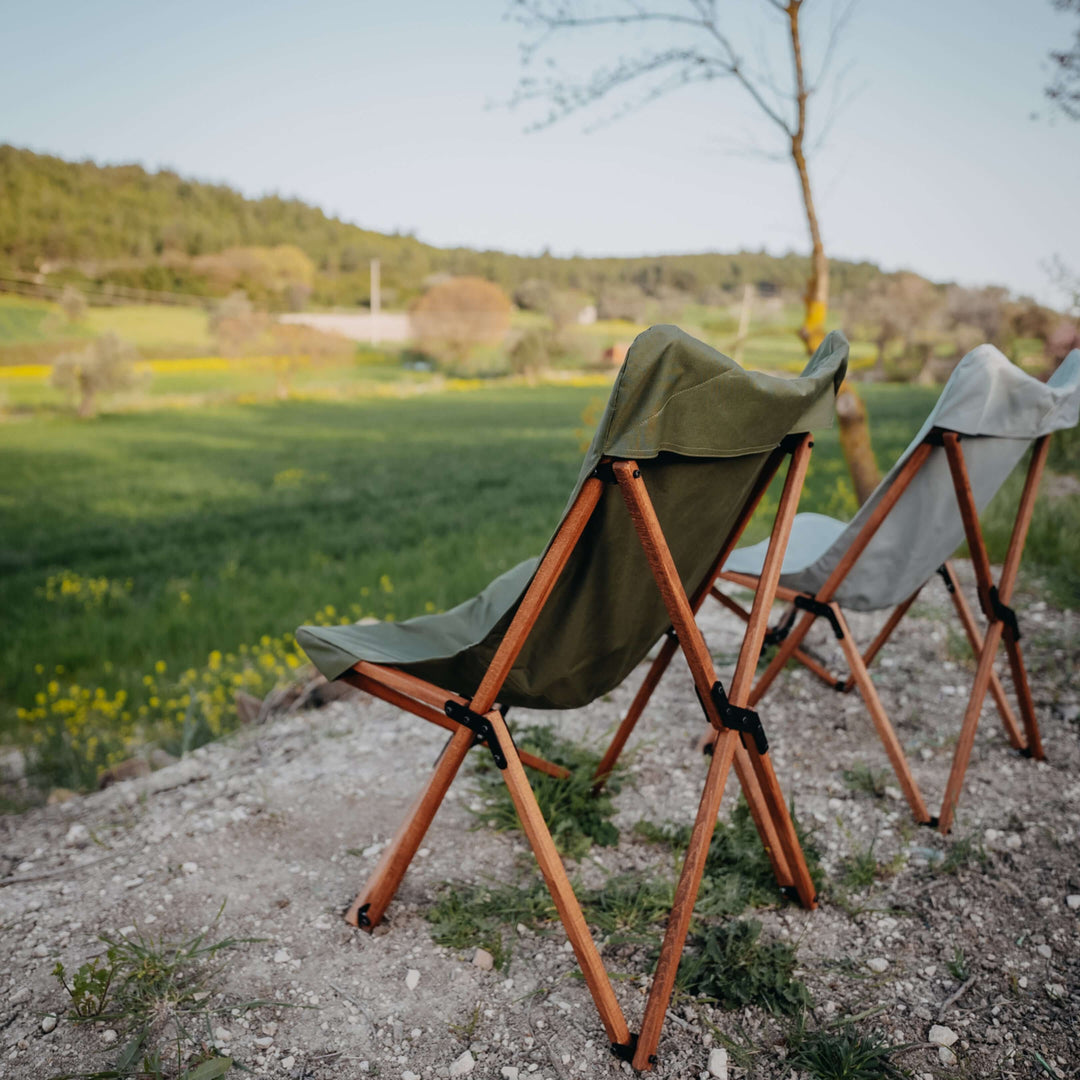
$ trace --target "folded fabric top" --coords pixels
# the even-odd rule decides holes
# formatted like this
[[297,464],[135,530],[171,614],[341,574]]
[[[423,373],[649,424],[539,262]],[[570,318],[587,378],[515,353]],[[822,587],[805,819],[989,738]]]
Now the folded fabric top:
[[[840,332],[830,333],[798,378],[785,378],[745,370],[714,349],[671,326],[655,326],[636,338],[618,375],[566,509],[604,456],[638,461],[685,588],[692,593],[702,581],[772,450],[788,435],[831,424],[836,392],[845,374],[849,346]],[[670,624],[619,491],[607,487],[500,693],[502,703],[540,708],[581,707],[620,684]],[[392,665],[471,697],[496,650],[539,561],[533,558],[504,573],[474,598],[446,612],[396,623],[298,628],[297,640],[327,678],[336,678],[360,660]]]
[[[797,514],[782,569],[781,586],[814,595],[822,587],[914,451],[935,427],[965,435],[962,448],[978,509],[982,512],[1036,437],[1076,426],[1080,412],[1080,350],[1073,350],[1045,384],[1025,372],[992,345],[984,344],[967,354],[955,368],[931,413],[903,454],[851,521],[846,524],[820,514]],[[945,452],[936,447],[848,574],[833,598],[852,610],[877,610],[900,603],[925,583],[965,538]],[[736,549],[724,568],[736,572],[758,575],[764,562],[765,544]]]

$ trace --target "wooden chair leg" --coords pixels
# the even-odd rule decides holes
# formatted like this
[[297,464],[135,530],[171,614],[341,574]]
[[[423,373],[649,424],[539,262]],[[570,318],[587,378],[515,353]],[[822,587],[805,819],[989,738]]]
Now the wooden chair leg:
[[849,627],[838,604],[833,603],[832,608],[843,633],[841,644],[853,677],[885,749],[915,820],[921,824],[930,823],[930,815],[908,764],[901,745],[881,702],[859,650],[855,644]]
[[[946,563],[945,567],[953,583],[950,594],[974,657],[979,657],[983,649],[983,638],[967,600],[957,584],[950,564]],[[993,697],[1007,737],[1013,749],[1022,751],[1026,745],[1000,679],[992,669],[990,680],[990,690]]]
[[416,799],[373,873],[346,913],[346,921],[369,932],[377,925],[396,892],[407,869],[420,845],[429,826],[474,741],[474,733],[466,727],[459,727],[447,742],[427,783]]
[[805,612],[782,643],[749,695],[748,707],[753,708],[760,700],[797,650],[816,619],[816,615],[811,612]]
[[501,714],[496,710],[486,714],[506,759],[506,767],[501,773],[574,951],[588,987],[596,1004],[610,1042],[617,1045],[630,1047],[629,1030],[596,946],[590,934],[582,912]]
[[710,762],[708,773],[676,891],[660,954],[647,1001],[636,1051],[632,1063],[634,1070],[650,1070],[655,1063],[655,1055],[688,931],[727,778],[735,752],[738,735],[729,730],[722,733]]
[[[982,706],[993,676],[993,665],[1005,626],[1002,619],[1010,604],[1049,446],[1048,435],[1035,440],[1025,483],[996,592],[993,584],[989,558],[959,437],[954,433],[946,432],[943,441],[979,590],[980,605],[990,621],[978,661],[975,680],[957,745],[939,820],[940,830],[945,834],[951,827],[973,745]],[[1021,654],[1009,648],[1009,656],[1028,734],[1031,752],[1041,745]],[[1017,643],[1010,629],[1013,647]]]
[[[1035,714],[1033,700],[1019,641],[1006,629],[1003,634],[1014,686],[1025,728],[1026,738],[1025,753],[1037,760],[1046,760],[1038,723]],[[991,688],[996,683],[1000,687],[996,676],[992,676]]]
[[748,805],[751,815],[770,861],[778,886],[782,891],[794,887],[794,880],[785,849],[785,845],[775,825],[775,811],[771,808],[759,776],[759,771],[749,752],[740,742],[736,747],[734,763],[738,779]]
[[676,652],[678,647],[677,642],[672,636],[668,636],[661,647],[623,720],[597,768],[594,777],[594,791],[599,792],[613,770],[620,755],[650,699]]
[[996,653],[1002,635],[1002,622],[994,621],[988,628],[978,663],[974,684],[964,717],[953,760],[939,817],[938,826],[942,834],[947,834],[950,830],[972,750],[982,708],[989,685]]

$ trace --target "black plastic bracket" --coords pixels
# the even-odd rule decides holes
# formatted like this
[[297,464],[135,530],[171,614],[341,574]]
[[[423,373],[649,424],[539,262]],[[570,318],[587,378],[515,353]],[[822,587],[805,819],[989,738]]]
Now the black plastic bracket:
[[[788,453],[793,453],[801,443],[806,433],[804,432],[792,432],[785,436],[779,444],[779,449]],[[812,440],[809,445],[813,448],[814,444]]]
[[357,911],[357,920],[359,928],[365,928],[371,926],[371,922],[367,913],[370,907],[370,903],[364,903]]
[[919,823],[922,825],[929,828],[934,829],[938,828],[940,821],[938,816],[934,815],[924,822]]
[[[611,1050],[615,1057],[622,1061],[631,1063],[636,1053],[639,1040],[639,1033],[631,1033],[627,1043],[616,1043],[614,1042],[610,1044]],[[650,1064],[655,1064],[657,1060],[656,1055],[650,1055],[649,1060]]]
[[445,715],[473,731],[476,737],[476,742],[486,742],[494,763],[501,770],[507,769],[507,760],[489,719],[485,716],[475,713],[466,705],[450,699],[444,705]]
[[[710,697],[725,727],[739,732],[745,747],[747,734],[753,739],[757,752],[762,755],[768,751],[768,743],[761,720],[755,711],[739,707],[731,704],[721,683],[717,680],[710,689]],[[708,714],[702,701],[702,707],[708,720]],[[697,696],[701,702],[700,691]]]
[[815,616],[827,619],[831,625],[837,640],[844,638],[844,634],[832,605],[818,600],[814,597],[805,595],[797,595],[792,602],[797,609],[813,613]]
[[[602,461],[602,462],[596,466],[590,475],[598,479],[607,484],[617,484],[618,480],[613,470],[614,460]],[[635,468],[632,473],[634,479],[640,477],[640,470]]]
[[942,577],[945,587],[950,594],[955,594],[956,590],[956,584],[946,564],[942,564],[935,572]]
[[1000,620],[1009,631],[1014,641],[1018,641],[1021,637],[1017,616],[1015,610],[1001,602],[997,586],[990,586],[989,597],[993,619]]
[[607,484],[614,484],[618,482],[613,469],[613,461],[608,461],[603,461],[593,469],[591,476],[596,478]]
[[764,636],[762,649],[771,646],[779,645],[785,640],[793,626],[795,619],[795,608],[788,611],[780,622],[774,627],[767,630]]
[[[944,447],[944,437],[946,430],[934,426],[923,441],[931,446]],[[963,435],[958,432],[949,432],[956,435],[959,441],[963,439]]]

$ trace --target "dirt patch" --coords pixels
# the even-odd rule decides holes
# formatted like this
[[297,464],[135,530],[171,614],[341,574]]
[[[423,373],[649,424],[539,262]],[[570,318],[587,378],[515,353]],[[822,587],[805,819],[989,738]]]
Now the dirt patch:
[[[469,782],[455,784],[388,916],[373,937],[350,929],[340,919],[444,741],[439,731],[368,698],[281,720],[197,752],[176,765],[91,796],[1,819],[0,1077],[37,1077],[107,1068],[117,1055],[102,1026],[41,1022],[68,1005],[51,969],[58,960],[71,972],[100,949],[98,934],[138,931],[180,938],[211,923],[225,901],[215,934],[262,939],[229,951],[218,1005],[262,999],[283,1003],[219,1014],[206,1036],[262,1077],[445,1077],[468,1050],[476,1077],[612,1076],[620,1072],[559,927],[511,930],[505,969],[476,967],[470,951],[436,946],[425,916],[446,880],[506,883],[532,871],[521,835],[476,830]],[[1019,596],[1026,656],[1049,759],[1039,764],[1010,753],[991,704],[985,711],[952,838],[913,826],[890,773],[878,786],[857,779],[888,765],[857,697],[830,692],[801,670],[786,673],[761,707],[779,777],[820,850],[825,878],[820,911],[807,913],[792,905],[755,910],[763,940],[797,945],[797,970],[815,1001],[806,1023],[814,1028],[848,1016],[909,1049],[896,1060],[917,1075],[997,1076],[1076,1075],[1075,1034],[1080,1016],[1080,913],[1077,841],[1080,836],[1080,614],[1051,609],[1031,590]],[[618,847],[595,847],[571,871],[588,888],[614,874],[674,874],[674,855],[634,833],[635,822],[691,821],[705,769],[693,746],[704,725],[684,669],[670,671],[640,727],[617,807]],[[972,671],[936,580],[875,666],[875,679],[931,807],[939,802]],[[665,1029],[656,1076],[682,1078],[705,1073],[710,1048],[727,1044],[732,1076],[788,1078],[788,1021],[749,1007],[729,1011],[681,997]],[[546,721],[567,737],[601,745],[632,698],[639,677],[587,709],[563,714],[514,713],[518,725]],[[604,952],[631,1027],[639,1020],[648,988],[649,946],[608,945]],[[726,678],[738,647],[739,627],[714,604],[702,618],[706,636]],[[927,1036],[937,1022],[954,1031],[956,1065],[946,1066]],[[838,652],[824,631],[816,631],[810,647],[835,663]],[[855,617],[854,633],[868,642],[880,619]],[[733,779],[722,812],[729,814],[738,790]]]

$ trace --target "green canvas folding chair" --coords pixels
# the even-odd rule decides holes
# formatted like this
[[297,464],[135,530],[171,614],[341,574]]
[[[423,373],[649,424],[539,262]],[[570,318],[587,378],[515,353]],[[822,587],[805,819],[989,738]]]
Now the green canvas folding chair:
[[[1020,645],[1020,629],[1015,611],[1009,606],[1052,432],[1076,426],[1080,409],[1080,350],[1073,350],[1045,384],[1025,373],[991,345],[981,345],[964,357],[952,374],[924,425],[894,466],[849,523],[810,513],[796,515],[776,596],[791,603],[785,618],[766,640],[780,646],[749,697],[753,707],[792,657],[837,690],[859,689],[916,820],[947,833],[951,827],[986,693],[991,692],[1013,749],[1040,760],[1044,754]],[[867,669],[935,571],[941,575],[978,663],[940,812],[931,817]],[[1031,446],[1033,451],[1001,576],[995,585],[978,517]],[[799,646],[818,617],[828,620],[843,650],[850,672],[836,678]],[[767,546],[759,544],[735,551],[718,577],[752,589],[759,589]],[[988,624],[983,635],[947,561],[964,538],[974,566],[980,607]],[[863,654],[855,645],[843,610],[878,611],[890,608],[891,615]],[[1003,638],[1024,729],[1023,736],[993,665]],[[711,594],[742,618],[748,614],[737,602],[714,587]]]
[[[745,705],[812,445],[809,431],[833,419],[835,392],[846,370],[847,342],[831,333],[798,379],[746,372],[732,361],[673,327],[660,326],[639,335],[622,366],[567,507],[543,556],[510,569],[474,598],[445,613],[379,625],[299,628],[296,638],[326,677],[345,681],[452,732],[432,774],[346,917],[368,931],[380,920],[470,747],[483,743],[502,773],[614,1050],[638,1070],[652,1067],[728,772],[733,763],[781,887],[792,890],[807,908],[815,905],[814,887],[772,765],[760,719]],[[639,1036],[630,1032],[522,765],[561,774],[555,765],[518,753],[505,719],[506,707],[570,709],[586,705],[619,685],[665,633],[687,659],[707,722],[718,735]],[[789,465],[759,591],[735,674],[725,693],[693,615],[783,461]]]

